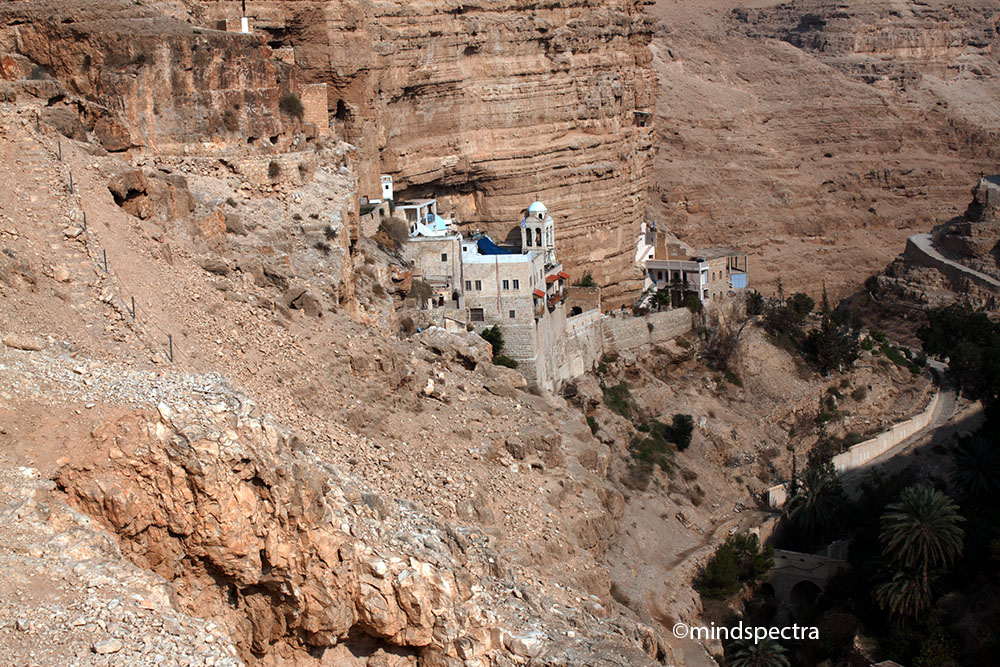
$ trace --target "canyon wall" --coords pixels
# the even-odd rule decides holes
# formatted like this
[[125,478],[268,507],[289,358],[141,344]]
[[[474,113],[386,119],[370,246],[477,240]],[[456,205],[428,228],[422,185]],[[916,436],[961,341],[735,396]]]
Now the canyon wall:
[[[556,217],[560,258],[574,274],[585,268],[609,291],[605,298],[613,306],[625,290],[640,287],[631,260],[633,239],[645,214],[652,127],[646,127],[654,90],[647,46],[651,34],[639,1],[615,0],[598,4],[584,0],[559,0],[547,2],[481,0],[469,2],[247,2],[254,31],[275,49],[289,49],[305,80],[327,84],[332,127],[359,149],[359,194],[379,195],[378,174],[393,174],[398,198],[437,195],[443,215],[454,211],[467,230],[483,228],[502,238],[520,222],[522,209],[535,200],[543,200]],[[238,15],[239,3],[204,1],[198,3],[199,20],[207,24]]]
[[[32,2],[4,3],[0,9],[0,51],[19,54],[31,62],[27,78],[37,80],[55,79],[65,88],[49,103],[77,101],[85,124],[109,151],[135,150],[160,154],[213,154],[242,148],[253,152],[287,150],[295,130],[305,130],[299,114],[282,112],[281,99],[297,86],[292,67],[273,56],[272,50],[251,35],[202,28],[136,4],[113,0],[97,8],[81,2]],[[312,126],[307,133],[314,136],[320,129]]]
[[872,0],[844,3],[804,0],[754,3],[720,0],[698,6],[685,0],[658,0],[649,13],[660,20],[651,47],[661,86],[657,104],[657,156],[654,167],[650,217],[694,245],[738,247],[750,253],[750,284],[769,294],[780,277],[786,290],[805,290],[818,298],[824,281],[833,299],[854,292],[869,274],[881,271],[914,232],[925,232],[966,209],[969,184],[982,172],[996,172],[1000,119],[995,102],[1000,94],[1000,65],[997,58],[997,5],[983,0],[958,4],[932,0],[917,4]]

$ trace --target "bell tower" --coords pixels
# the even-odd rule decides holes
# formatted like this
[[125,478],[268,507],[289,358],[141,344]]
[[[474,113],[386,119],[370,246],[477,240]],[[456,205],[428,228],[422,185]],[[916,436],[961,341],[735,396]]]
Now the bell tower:
[[545,205],[539,201],[535,201],[527,209],[521,223],[522,252],[537,251],[544,251],[546,264],[555,264],[554,229],[554,220],[549,214]]

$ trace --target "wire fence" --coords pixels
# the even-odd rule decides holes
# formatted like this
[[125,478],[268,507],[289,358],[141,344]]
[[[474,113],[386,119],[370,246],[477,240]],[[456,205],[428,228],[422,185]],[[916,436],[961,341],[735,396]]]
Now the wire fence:
[[[71,219],[75,216],[80,226],[81,234],[84,238],[84,248],[96,271],[103,274],[107,280],[106,289],[102,300],[109,306],[116,310],[131,324],[133,329],[140,338],[145,338],[145,343],[150,349],[163,353],[168,361],[175,363],[185,359],[175,344],[173,333],[159,324],[152,305],[147,306],[137,302],[135,296],[127,288],[128,283],[116,270],[107,252],[88,223],[87,214],[79,198],[70,200],[70,206],[76,209],[71,214]],[[43,137],[41,144],[58,162],[63,162],[61,139],[57,139],[55,148],[45,142]],[[67,168],[65,171],[67,188],[69,196],[78,195],[71,168]],[[36,131],[41,132],[39,115],[36,111],[35,122]]]

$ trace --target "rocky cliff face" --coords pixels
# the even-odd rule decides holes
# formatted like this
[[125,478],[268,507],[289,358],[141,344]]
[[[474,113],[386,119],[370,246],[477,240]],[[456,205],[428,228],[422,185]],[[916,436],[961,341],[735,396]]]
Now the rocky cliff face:
[[254,150],[292,142],[291,132],[299,125],[297,117],[280,111],[279,102],[295,82],[291,67],[272,57],[271,50],[252,36],[200,28],[150,8],[114,0],[97,9],[82,2],[41,2],[5,3],[0,13],[0,50],[15,53],[30,60],[29,80],[57,79],[66,89],[54,94],[52,102],[62,101],[68,96],[77,99],[86,125],[109,151],[137,150],[159,153],[209,153],[249,146]]
[[[653,92],[647,45],[651,33],[637,0],[624,0],[599,3],[565,0],[540,4],[523,0],[456,2],[401,1],[378,3],[352,1],[335,3],[255,2],[247,7],[255,28],[275,49],[290,49],[308,81],[328,83],[330,113],[336,130],[359,148],[361,194],[378,194],[378,173],[395,176],[397,198],[436,194],[445,215],[453,210],[468,229],[484,228],[503,237],[520,222],[522,209],[535,199],[543,200],[556,215],[560,257],[572,270],[585,268],[610,289],[611,299],[637,284],[630,273],[634,236],[644,216],[652,128],[644,127]],[[200,1],[202,21],[209,23],[239,11],[237,3]]]

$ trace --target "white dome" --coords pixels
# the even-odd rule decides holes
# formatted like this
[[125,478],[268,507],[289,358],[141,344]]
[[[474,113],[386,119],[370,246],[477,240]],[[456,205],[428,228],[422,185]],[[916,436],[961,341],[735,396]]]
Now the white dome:
[[547,213],[547,208],[543,203],[539,201],[535,201],[529,206],[528,211],[530,213]]

